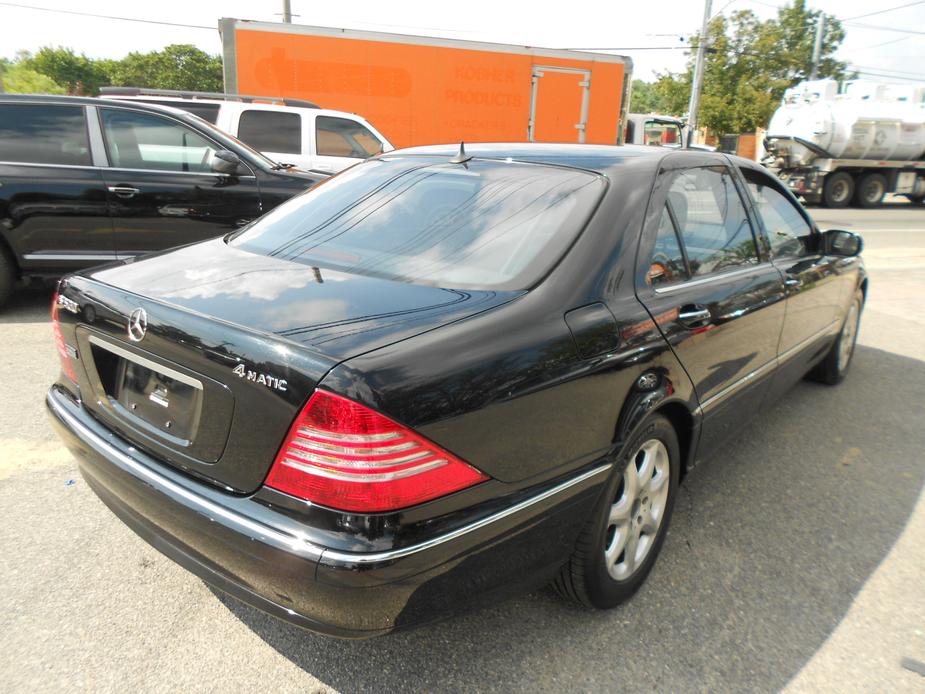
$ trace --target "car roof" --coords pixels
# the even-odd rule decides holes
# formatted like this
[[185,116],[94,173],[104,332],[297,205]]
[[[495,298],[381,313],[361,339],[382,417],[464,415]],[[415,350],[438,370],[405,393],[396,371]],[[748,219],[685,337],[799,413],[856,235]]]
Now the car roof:
[[[666,156],[689,156],[702,162],[704,157],[713,154],[709,152],[639,145],[552,144],[545,143],[465,143],[466,155],[484,159],[508,159],[580,168],[604,174],[633,161],[655,165]],[[421,146],[395,150],[380,156],[387,158],[404,155],[446,156],[450,158],[459,152],[460,144],[452,144]],[[719,155],[717,163],[721,163],[725,155]]]
[[[94,97],[55,95],[31,94],[11,94],[1,93],[0,101],[20,101],[34,103],[44,103],[80,105],[104,105],[125,107],[127,101]],[[141,110],[148,110],[154,112],[166,112],[177,115],[190,116],[189,112],[182,109],[139,101],[133,101],[133,106],[137,106]]]

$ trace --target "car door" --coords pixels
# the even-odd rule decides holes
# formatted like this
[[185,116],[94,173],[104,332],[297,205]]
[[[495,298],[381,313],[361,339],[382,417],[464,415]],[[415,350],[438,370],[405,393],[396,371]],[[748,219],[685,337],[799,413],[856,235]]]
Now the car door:
[[854,287],[854,273],[845,273],[845,267],[856,263],[858,259],[826,255],[822,238],[805,209],[779,181],[765,171],[748,167],[741,170],[758,219],[769,241],[772,262],[782,271],[787,294],[786,313],[779,346],[780,374],[775,380],[783,391],[805,373],[822,350],[828,348],[829,338],[837,329],[840,319],[840,307],[845,306]]
[[237,138],[276,162],[293,164],[302,168],[312,168],[312,159],[310,153],[310,139],[304,136],[303,119],[302,113],[295,111],[283,111],[249,107],[240,112],[236,126]]
[[43,274],[59,274],[116,259],[112,227],[108,214],[105,184],[99,169],[93,163],[84,105],[34,102],[0,103],[0,232],[25,271]]
[[699,156],[688,154],[666,156],[652,195],[637,263],[636,294],[664,335],[693,382],[704,415],[700,452],[706,454],[735,432],[759,409],[776,365],[777,347],[784,319],[784,290],[781,274],[767,258],[750,221],[735,174],[722,156],[706,154]]
[[109,165],[104,171],[116,250],[121,255],[134,255],[203,240],[227,233],[255,218],[261,213],[261,201],[256,178],[243,163],[240,172],[232,175],[213,172],[210,166],[211,155],[222,147],[205,134],[166,114],[113,107],[100,107],[100,125]]
[[313,168],[325,172],[336,173],[362,160],[380,153],[384,150],[384,143],[369,129],[360,122],[348,118],[320,115],[316,115],[314,125],[315,135],[314,139]]

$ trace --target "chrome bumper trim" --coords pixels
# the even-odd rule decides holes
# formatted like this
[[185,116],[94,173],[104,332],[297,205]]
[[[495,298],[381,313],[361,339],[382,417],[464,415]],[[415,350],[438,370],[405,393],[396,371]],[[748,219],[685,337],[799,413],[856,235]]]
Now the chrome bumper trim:
[[525,510],[570,488],[609,472],[613,463],[606,463],[576,476],[510,507],[455,530],[407,547],[375,553],[345,552],[319,546],[255,521],[210,500],[176,483],[121,451],[82,423],[55,401],[51,391],[46,398],[46,403],[53,414],[65,423],[84,441],[99,452],[116,459],[123,466],[156,489],[163,488],[187,500],[189,504],[204,515],[219,517],[232,526],[300,555],[338,563],[365,564],[386,562],[421,552],[461,537]]

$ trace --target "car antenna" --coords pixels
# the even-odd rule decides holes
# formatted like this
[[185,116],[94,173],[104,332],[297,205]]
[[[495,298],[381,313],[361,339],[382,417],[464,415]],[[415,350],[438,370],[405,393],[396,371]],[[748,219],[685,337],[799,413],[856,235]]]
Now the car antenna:
[[464,147],[464,143],[465,142],[461,141],[459,151],[451,160],[450,158],[450,163],[459,164],[464,164],[473,158],[467,155]]

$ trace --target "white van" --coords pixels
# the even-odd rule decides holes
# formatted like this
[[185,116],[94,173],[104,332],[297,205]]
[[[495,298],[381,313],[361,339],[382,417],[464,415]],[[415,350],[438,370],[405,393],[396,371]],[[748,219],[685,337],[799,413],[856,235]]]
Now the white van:
[[192,113],[212,123],[275,161],[326,173],[336,173],[364,158],[395,149],[390,142],[365,119],[355,114],[324,109],[308,101],[286,98],[126,87],[102,87],[100,96],[108,99],[135,100],[178,108]]

